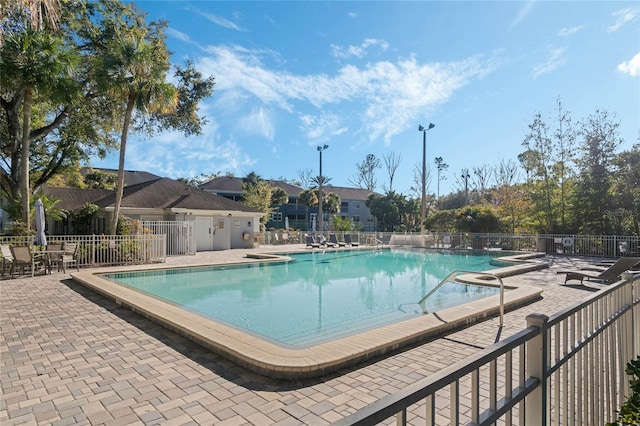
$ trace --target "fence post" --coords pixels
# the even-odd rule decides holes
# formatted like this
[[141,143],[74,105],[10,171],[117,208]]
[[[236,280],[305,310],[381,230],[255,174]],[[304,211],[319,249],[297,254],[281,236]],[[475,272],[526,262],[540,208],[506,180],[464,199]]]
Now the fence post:
[[525,407],[525,424],[530,425],[542,425],[547,424],[547,382],[546,377],[548,348],[547,329],[546,325],[549,318],[545,315],[536,313],[526,316],[527,327],[536,327],[540,331],[537,336],[532,339],[527,343],[526,370],[529,376],[539,380],[539,386],[526,398]]

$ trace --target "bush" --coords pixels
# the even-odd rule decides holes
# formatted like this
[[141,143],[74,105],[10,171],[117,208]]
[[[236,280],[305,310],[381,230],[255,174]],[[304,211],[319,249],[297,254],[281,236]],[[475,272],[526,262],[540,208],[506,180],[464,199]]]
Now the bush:
[[640,356],[635,360],[633,360],[628,363],[625,372],[631,376],[630,387],[632,391],[631,395],[623,405],[618,413],[618,417],[616,421],[612,423],[608,423],[607,426],[640,425]]

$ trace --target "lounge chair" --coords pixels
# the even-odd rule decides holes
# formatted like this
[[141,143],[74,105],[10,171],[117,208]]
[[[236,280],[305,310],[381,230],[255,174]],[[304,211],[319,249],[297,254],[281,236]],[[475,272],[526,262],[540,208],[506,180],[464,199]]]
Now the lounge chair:
[[566,284],[568,280],[574,279],[579,280],[582,284],[583,278],[599,280],[607,282],[613,282],[617,281],[622,273],[632,268],[640,262],[640,258],[636,257],[633,258],[629,257],[619,259],[611,266],[603,270],[591,270],[581,269],[561,271],[557,271],[558,274],[566,274],[565,283]]
[[10,274],[12,269],[14,260],[12,253],[8,245],[0,245],[0,249],[2,257],[2,261],[0,273],[0,276],[4,276],[6,270]]
[[306,247],[316,248],[320,248],[320,243],[316,242],[313,237],[314,236],[305,235],[306,243]]
[[334,244],[334,243],[327,240],[326,239],[324,236],[325,235],[320,235],[318,241],[322,246],[329,247],[337,247],[337,244]]
[[77,271],[79,271],[78,252],[78,243],[64,243],[64,254],[59,258],[58,263],[58,271],[62,270],[66,274],[66,266],[75,264]]
[[329,235],[329,241],[334,244],[334,246],[344,247],[348,244],[345,242],[339,241],[337,238],[336,234],[332,233],[330,234]]
[[42,257],[33,254],[29,246],[11,246],[10,249],[14,259],[11,271],[12,277],[15,277],[15,272],[17,268],[21,268],[23,275],[27,267],[30,267],[32,278],[35,274],[36,269],[46,266],[46,263]]
[[[581,267],[580,270],[584,270],[593,271],[603,272],[623,259],[634,259],[632,258],[618,258],[620,259],[609,261],[599,262],[594,265],[590,265],[585,267]],[[640,261],[634,265],[631,265],[630,269],[640,268]]]
[[359,242],[353,241],[351,234],[345,234],[345,236],[344,236],[346,244],[353,246],[359,246]]

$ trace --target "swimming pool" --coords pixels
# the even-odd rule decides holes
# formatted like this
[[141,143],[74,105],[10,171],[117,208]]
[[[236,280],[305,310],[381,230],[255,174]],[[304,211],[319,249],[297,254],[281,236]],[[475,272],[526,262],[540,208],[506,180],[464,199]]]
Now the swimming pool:
[[[281,344],[303,346],[421,315],[423,310],[416,303],[437,285],[453,270],[481,271],[490,269],[491,261],[497,256],[488,254],[445,254],[400,250],[357,251],[351,250],[291,254],[291,261],[228,266],[214,266],[169,270],[104,274],[105,278],[158,297],[197,313],[242,329]],[[422,307],[426,312],[433,312],[499,293],[499,288],[452,282],[448,282],[429,298]]]
[[[441,293],[426,304],[428,314],[422,314],[416,302],[455,267],[480,270],[490,268],[491,257],[438,255],[445,264],[436,265],[431,259],[436,255],[396,250],[341,250],[308,252],[291,262],[281,257],[267,265],[264,261],[211,267],[163,268],[158,265],[124,271],[118,269],[105,275],[86,271],[72,274],[74,280],[159,323],[256,372],[274,377],[295,378],[317,376],[446,332],[497,315],[499,303],[495,288],[461,285],[444,286]],[[505,293],[505,308],[509,309],[539,297],[540,290],[520,285]],[[306,319],[292,322],[306,323],[303,330],[290,331],[291,318],[278,318],[275,314],[285,304],[304,315]],[[523,270],[540,269],[540,264],[522,264],[491,271],[498,275],[513,275],[518,268]],[[189,291],[174,285],[176,278],[184,273],[197,279],[189,284]],[[271,329],[287,331],[284,336],[259,329],[249,330],[245,324],[254,321]],[[222,307],[218,306],[214,315],[198,311],[216,299],[226,300]],[[224,309],[234,314],[241,313],[239,324],[232,318],[220,319],[218,315]],[[294,280],[284,280],[290,270],[302,267]],[[333,304],[347,306],[344,314],[333,310]],[[134,289],[131,282],[121,284],[134,277],[138,279],[138,289]],[[232,308],[232,300],[239,301],[241,308]],[[454,259],[468,262],[451,264]],[[257,300],[269,308],[258,307]]]

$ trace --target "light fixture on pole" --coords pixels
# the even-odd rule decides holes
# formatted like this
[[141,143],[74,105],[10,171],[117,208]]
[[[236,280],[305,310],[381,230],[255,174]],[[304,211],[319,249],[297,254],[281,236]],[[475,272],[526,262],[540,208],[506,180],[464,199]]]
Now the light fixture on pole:
[[425,229],[426,205],[426,131],[431,129],[435,127],[434,123],[430,123],[427,128],[426,128],[419,124],[418,130],[423,132],[423,148],[422,171],[422,183],[421,206],[421,222],[420,224],[421,234],[424,234]]
[[465,204],[468,204],[468,180],[470,177],[470,175],[467,169],[463,169],[462,178],[464,179],[465,185]]
[[322,234],[323,230],[323,226],[322,195],[323,178],[322,171],[322,152],[330,147],[326,144],[322,146],[316,146],[319,153],[319,164],[318,195],[318,225],[319,233]]

